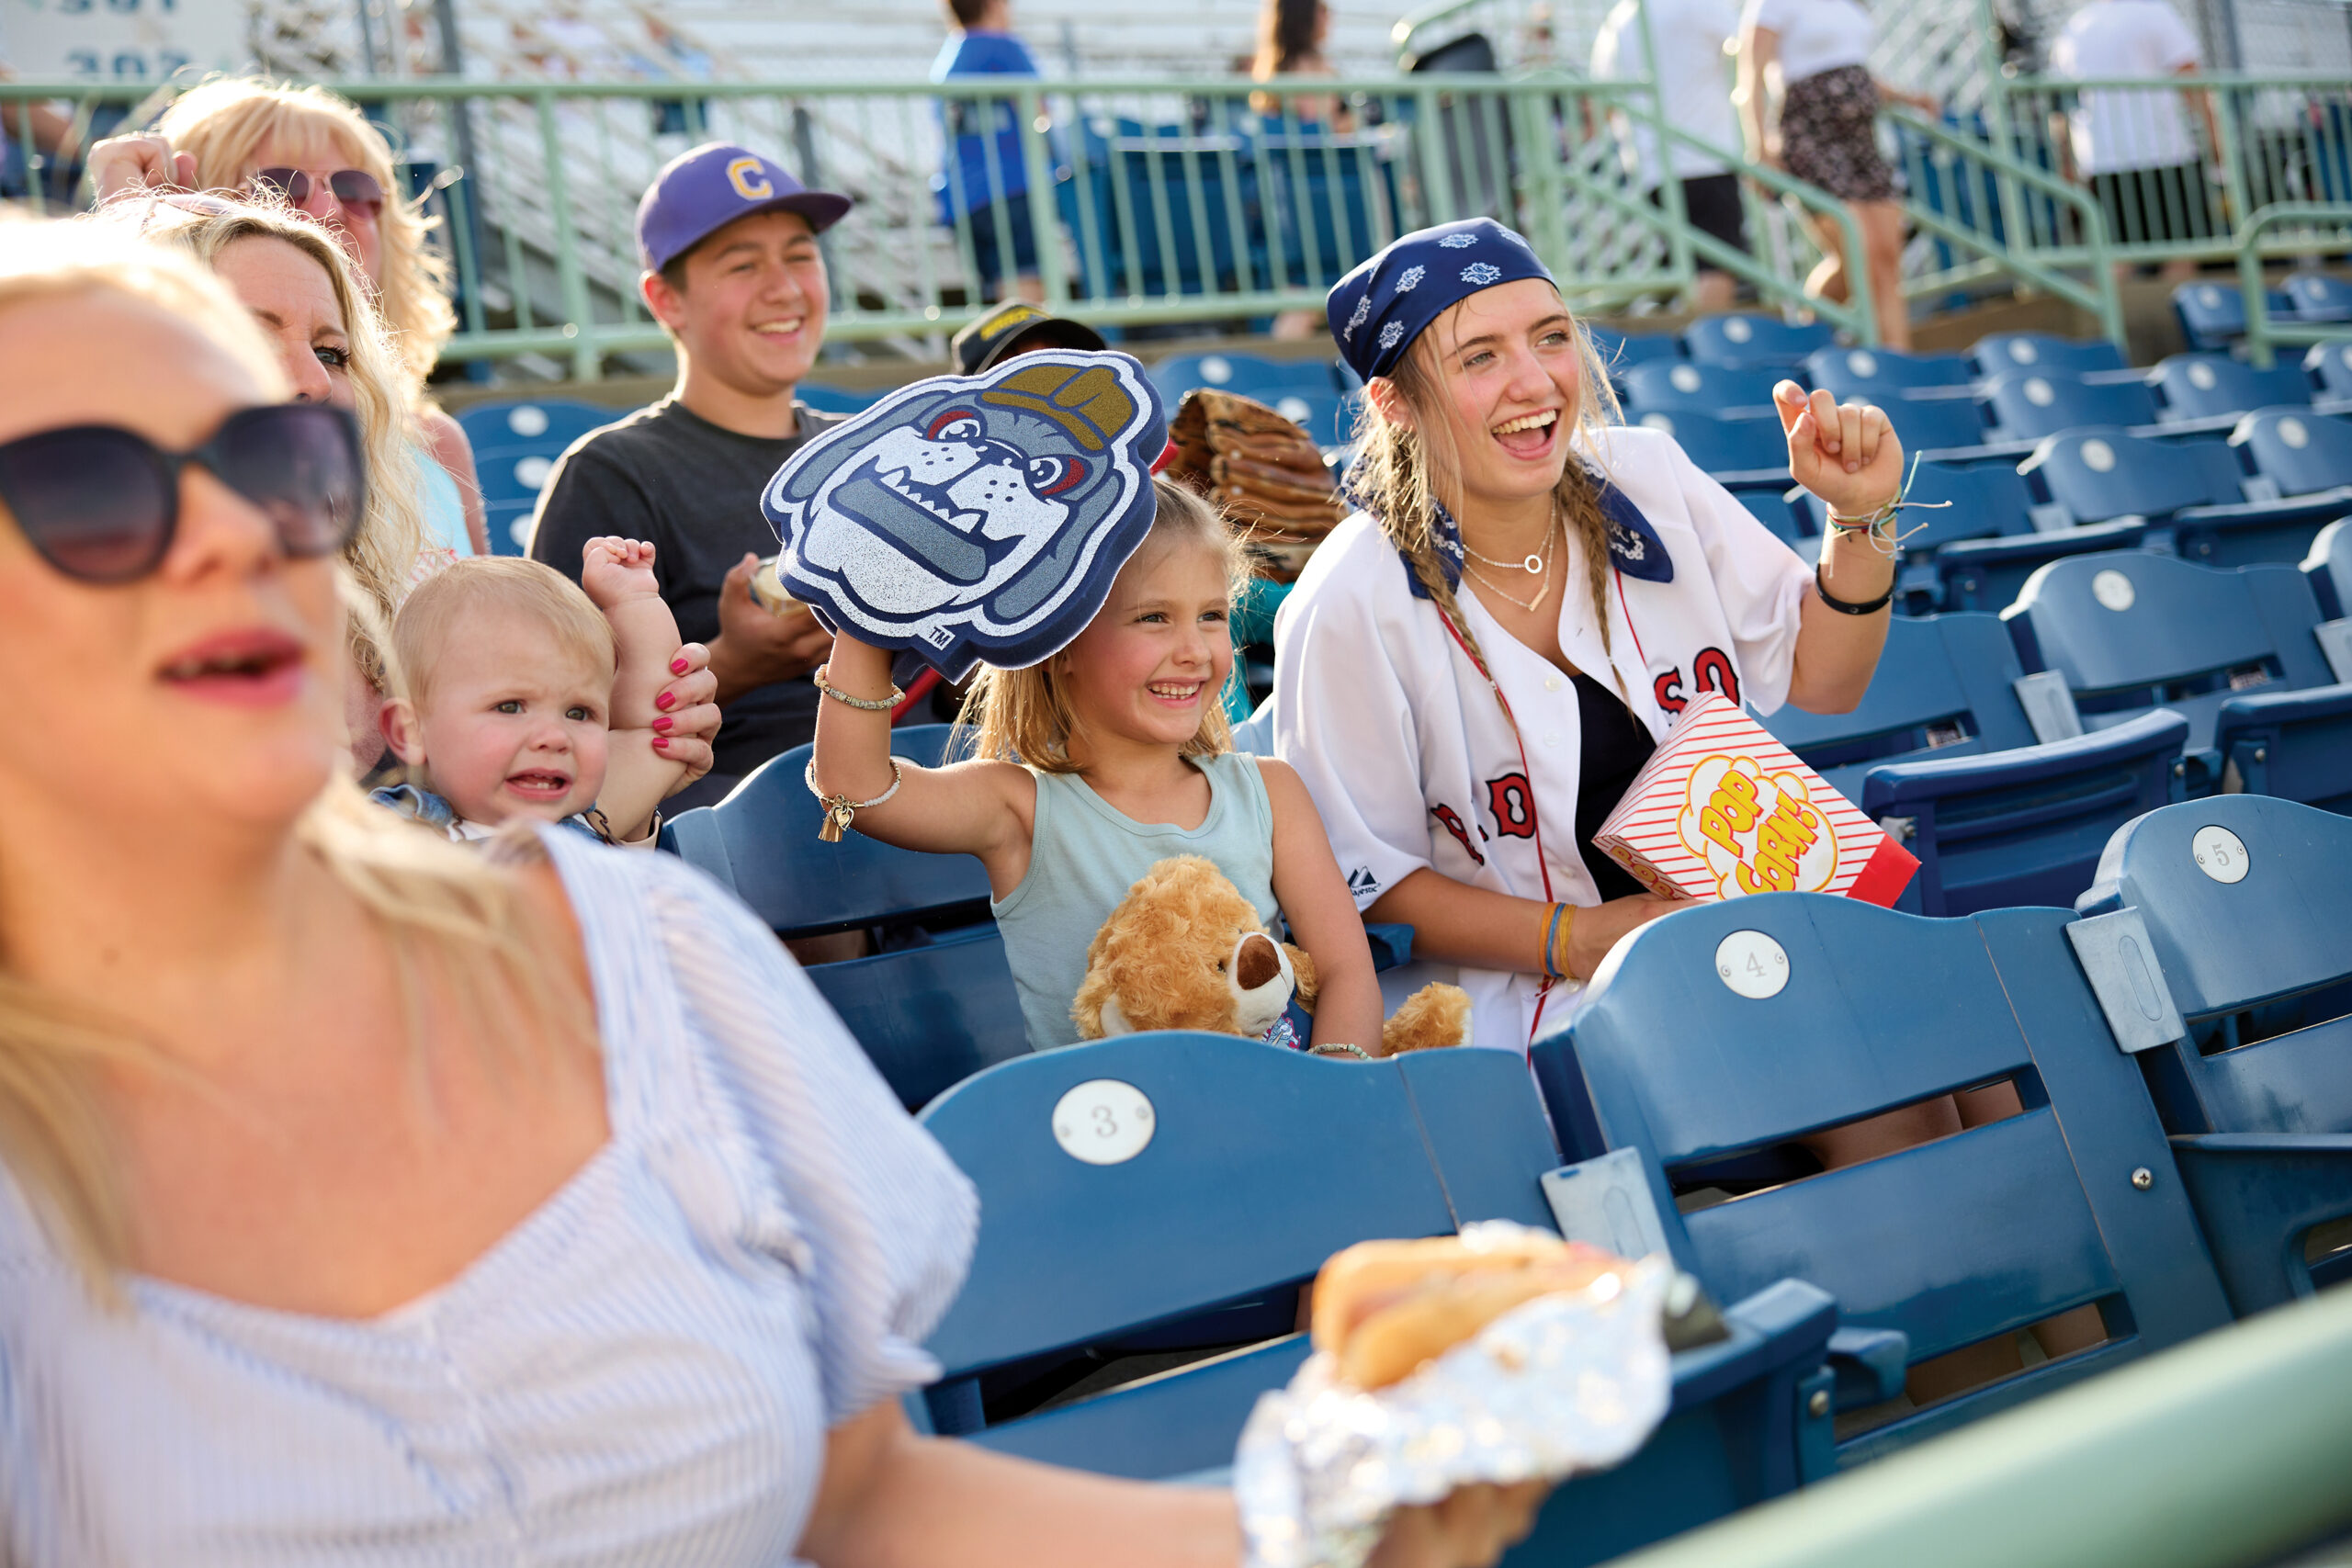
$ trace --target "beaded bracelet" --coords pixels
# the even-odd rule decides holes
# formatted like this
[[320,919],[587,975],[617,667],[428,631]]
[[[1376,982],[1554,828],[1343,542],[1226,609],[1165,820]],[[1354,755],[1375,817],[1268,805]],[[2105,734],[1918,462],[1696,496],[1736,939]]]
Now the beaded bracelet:
[[842,692],[831,683],[829,678],[829,665],[820,665],[811,673],[812,683],[824,695],[858,710],[871,712],[889,712],[904,698],[906,694],[893,683],[889,697],[876,699],[861,698]]
[[894,779],[888,789],[870,801],[854,802],[844,795],[824,794],[816,778],[814,755],[808,761],[804,776],[808,788],[818,800],[825,814],[819,831],[820,841],[839,842],[852,823],[855,811],[885,804],[897,794],[902,781],[902,772],[898,759],[890,758]]

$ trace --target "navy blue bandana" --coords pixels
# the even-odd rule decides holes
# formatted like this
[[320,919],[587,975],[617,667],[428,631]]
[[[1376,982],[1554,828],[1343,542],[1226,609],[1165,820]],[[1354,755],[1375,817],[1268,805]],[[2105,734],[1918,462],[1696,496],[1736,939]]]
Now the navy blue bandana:
[[1492,220],[1482,217],[1432,227],[1404,235],[1342,277],[1327,297],[1327,317],[1342,358],[1364,379],[1390,374],[1415,339],[1442,313],[1468,296],[1492,287],[1530,278],[1553,279],[1523,237]]

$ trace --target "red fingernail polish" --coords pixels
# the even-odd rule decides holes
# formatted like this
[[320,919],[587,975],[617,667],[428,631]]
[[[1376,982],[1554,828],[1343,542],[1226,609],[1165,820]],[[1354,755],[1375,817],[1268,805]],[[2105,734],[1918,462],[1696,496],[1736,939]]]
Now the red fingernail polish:
[[652,721],[650,728],[657,732],[666,732],[673,727],[673,719],[666,715]]
[[689,661],[682,656],[673,660],[671,663],[670,667],[673,674],[683,675],[689,671]]
[[652,742],[653,749],[665,750],[669,743],[668,738],[657,736]]
[[655,698],[656,708],[666,711],[675,705],[676,699],[673,694],[664,692]]

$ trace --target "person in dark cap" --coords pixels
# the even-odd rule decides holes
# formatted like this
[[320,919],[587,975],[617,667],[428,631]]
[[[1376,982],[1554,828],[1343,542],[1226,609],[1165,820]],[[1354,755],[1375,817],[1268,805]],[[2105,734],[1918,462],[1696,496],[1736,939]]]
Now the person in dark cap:
[[1077,321],[1052,315],[1037,304],[1010,299],[967,324],[951,339],[951,354],[958,374],[975,376],[1012,355],[1050,346],[1093,352],[1104,350],[1108,344],[1097,331]]
[[776,468],[811,434],[835,421],[796,400],[795,389],[815,363],[826,325],[830,285],[817,237],[851,209],[849,197],[806,188],[783,166],[741,146],[714,143],[689,150],[662,168],[641,197],[636,219],[644,301],[676,345],[678,381],[669,397],[580,439],[559,461],[541,497],[530,554],[577,580],[587,539],[614,535],[653,543],[659,586],[685,639],[708,644],[723,720],[713,773],[672,802],[680,808],[717,801],[759,762],[812,739],[818,695],[808,676],[830,647],[830,635],[807,613],[773,614],[751,596],[752,568],[776,547],[759,499]]

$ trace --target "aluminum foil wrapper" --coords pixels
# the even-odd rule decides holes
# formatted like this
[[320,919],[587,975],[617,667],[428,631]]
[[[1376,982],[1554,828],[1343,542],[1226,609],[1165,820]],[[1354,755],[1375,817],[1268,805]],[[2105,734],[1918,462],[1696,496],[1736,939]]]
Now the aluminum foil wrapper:
[[1578,1292],[1544,1297],[1519,1307],[1395,1385],[1371,1393],[1338,1382],[1336,1359],[1321,1352],[1308,1359],[1286,1388],[1261,1395],[1239,1439],[1233,1482],[1249,1545],[1248,1568],[1361,1568],[1377,1542],[1391,1509],[1438,1501],[1463,1484],[1562,1478],[1616,1465],[1637,1450],[1667,1414],[1673,1392],[1670,1359],[1661,1328],[1661,1308],[1674,1272],[1663,1259],[1652,1258]]

